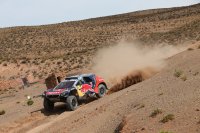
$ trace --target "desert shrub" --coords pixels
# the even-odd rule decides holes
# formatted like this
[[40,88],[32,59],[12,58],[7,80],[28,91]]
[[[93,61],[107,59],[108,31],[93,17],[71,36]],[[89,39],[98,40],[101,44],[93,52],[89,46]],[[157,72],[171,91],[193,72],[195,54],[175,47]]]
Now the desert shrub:
[[44,64],[47,66],[50,66],[50,63],[48,62]]
[[5,110],[0,110],[0,115],[4,115],[5,114]]
[[196,76],[200,73],[198,72],[196,72],[192,75],[195,76]]
[[200,120],[196,123],[199,124],[200,124]]
[[165,93],[159,93],[158,96],[161,96]]
[[62,60],[65,61],[68,59],[67,55],[66,57],[65,55]]
[[151,113],[150,117],[156,117],[157,115],[162,113],[162,110],[161,109],[157,109],[155,110]]
[[39,61],[38,63],[37,59],[36,59],[31,62],[35,65],[39,65]]
[[141,109],[145,107],[145,106],[146,105],[142,104],[136,109]]
[[200,49],[200,45],[199,44],[198,49]]
[[41,63],[45,63],[45,60],[41,60]]
[[7,66],[7,63],[4,63],[3,66]]
[[188,48],[189,49],[186,49],[190,51],[195,49],[191,48]]
[[26,58],[25,60],[23,60],[22,59],[21,64],[26,64],[27,62]]
[[180,78],[184,81],[188,80],[187,79],[187,77],[184,75],[184,76]]
[[37,76],[37,72],[34,70],[32,73],[35,78]]
[[180,70],[175,70],[174,75],[175,77],[179,77],[184,73]]
[[42,73],[38,75],[39,79],[42,79],[43,75]]
[[62,62],[58,61],[57,64],[58,65],[62,64]]
[[162,120],[159,122],[165,123],[171,120],[171,121],[174,120],[174,115],[173,114],[169,114],[165,116],[164,116]]
[[159,133],[171,133],[173,132],[166,131],[162,131]]
[[31,99],[30,98],[27,102],[28,107],[29,106],[33,105],[34,101]]
[[87,60],[85,60],[84,64],[88,65],[90,62]]

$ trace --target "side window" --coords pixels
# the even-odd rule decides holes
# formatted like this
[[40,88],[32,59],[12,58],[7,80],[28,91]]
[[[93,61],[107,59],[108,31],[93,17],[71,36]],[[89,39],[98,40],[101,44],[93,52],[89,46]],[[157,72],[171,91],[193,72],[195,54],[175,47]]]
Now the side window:
[[76,85],[77,86],[78,86],[83,84],[81,80],[79,80]]
[[92,86],[92,88],[95,88],[96,83],[94,79],[94,77],[90,77],[92,76],[88,77],[83,77],[83,80],[84,84],[87,84]]
[[84,83],[89,84],[90,84],[91,81],[92,83],[92,79],[88,77],[83,77]]

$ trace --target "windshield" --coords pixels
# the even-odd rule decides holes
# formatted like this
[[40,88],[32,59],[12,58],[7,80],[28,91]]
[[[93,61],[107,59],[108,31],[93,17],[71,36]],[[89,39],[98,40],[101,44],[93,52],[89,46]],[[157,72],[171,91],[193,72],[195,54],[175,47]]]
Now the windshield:
[[63,89],[72,88],[75,82],[76,81],[72,81],[68,80],[70,81],[65,81],[60,83],[60,84],[55,87],[55,89]]

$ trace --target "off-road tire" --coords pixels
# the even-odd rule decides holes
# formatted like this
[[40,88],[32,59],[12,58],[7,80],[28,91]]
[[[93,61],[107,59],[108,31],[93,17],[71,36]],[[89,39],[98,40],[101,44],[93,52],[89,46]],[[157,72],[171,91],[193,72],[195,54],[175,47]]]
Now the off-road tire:
[[77,109],[78,107],[78,102],[77,98],[73,95],[72,95],[68,97],[67,97],[66,101],[67,107],[70,111],[73,111]]
[[44,98],[43,105],[45,110],[50,112],[53,111],[54,107],[54,103],[49,100],[50,99]]
[[106,93],[106,89],[107,89],[105,85],[104,84],[100,84],[98,87],[98,92],[97,96],[98,98],[102,98]]

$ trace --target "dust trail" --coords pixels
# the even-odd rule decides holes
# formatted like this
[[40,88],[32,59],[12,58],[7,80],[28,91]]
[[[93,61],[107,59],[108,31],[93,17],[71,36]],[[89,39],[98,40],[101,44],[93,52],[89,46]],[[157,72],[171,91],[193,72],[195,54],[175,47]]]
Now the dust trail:
[[134,81],[130,81],[129,85],[123,85],[122,84],[124,84],[124,80],[130,79],[136,76],[141,75],[141,79],[143,80],[149,77],[157,72],[165,66],[165,61],[163,60],[173,55],[178,53],[184,49],[182,48],[176,47],[168,45],[152,46],[141,46],[138,44],[133,44],[121,42],[121,43],[117,44],[117,45],[99,50],[94,58],[94,65],[92,69],[92,71],[98,75],[102,76],[108,83],[109,87],[114,86],[121,84],[122,86],[126,87],[131,85],[131,84],[136,82]]

